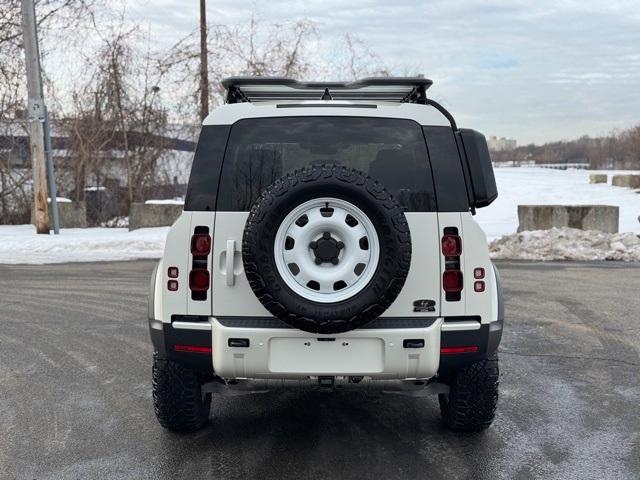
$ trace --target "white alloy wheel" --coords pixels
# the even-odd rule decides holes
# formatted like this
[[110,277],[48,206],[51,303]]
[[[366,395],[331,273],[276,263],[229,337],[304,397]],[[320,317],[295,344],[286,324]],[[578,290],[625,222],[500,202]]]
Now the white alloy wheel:
[[365,288],[372,278],[377,268],[380,252],[379,239],[373,224],[364,212],[354,205],[344,200],[333,198],[319,198],[301,204],[289,213],[280,225],[275,238],[274,253],[277,270],[287,286],[304,299],[321,303],[334,303],[349,299]]

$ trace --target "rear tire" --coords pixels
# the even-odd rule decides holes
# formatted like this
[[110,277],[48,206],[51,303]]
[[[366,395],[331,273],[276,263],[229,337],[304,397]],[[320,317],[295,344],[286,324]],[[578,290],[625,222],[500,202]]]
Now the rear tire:
[[494,418],[498,399],[499,373],[497,354],[493,354],[486,359],[474,363],[458,370],[447,380],[450,390],[448,394],[439,394],[439,400],[442,417],[446,425],[450,430],[458,432],[478,432],[484,430],[490,426]]
[[202,382],[197,372],[173,361],[161,359],[154,355],[152,374],[153,397],[155,414],[160,424],[167,429],[178,432],[193,432],[202,428],[208,423],[211,401],[211,394],[202,392]]

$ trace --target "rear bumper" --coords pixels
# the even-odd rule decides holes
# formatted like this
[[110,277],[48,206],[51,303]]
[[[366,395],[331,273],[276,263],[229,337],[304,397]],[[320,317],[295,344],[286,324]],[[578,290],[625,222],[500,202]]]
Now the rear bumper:
[[336,335],[318,335],[291,328],[256,328],[229,326],[229,322],[211,318],[213,342],[213,364],[217,375],[223,378],[266,378],[299,379],[311,376],[364,376],[375,379],[395,379],[430,378],[436,374],[438,368],[442,319],[431,319],[428,326],[421,328],[391,328],[361,329]]
[[[408,328],[416,326],[416,319],[383,319],[372,328],[364,328],[337,335],[317,335],[285,327],[278,319],[221,319],[199,316],[198,321],[182,318],[170,324],[150,319],[150,333],[156,354],[204,372],[213,372],[224,379],[302,379],[318,376],[363,376],[378,380],[430,378],[437,374],[446,375],[449,371],[482,359],[493,353],[499,344],[502,331],[503,320],[481,325],[472,330],[452,330],[446,318],[425,319],[420,328]],[[477,346],[477,352],[441,356],[441,347]]]

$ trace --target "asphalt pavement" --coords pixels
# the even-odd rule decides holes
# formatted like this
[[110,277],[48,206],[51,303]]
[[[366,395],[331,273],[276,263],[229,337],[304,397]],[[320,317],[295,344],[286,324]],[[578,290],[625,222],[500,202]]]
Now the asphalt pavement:
[[441,425],[436,398],[411,398],[379,394],[304,392],[213,398],[210,426],[195,434],[178,435],[162,430],[153,416],[150,381],[151,351],[146,322],[147,289],[153,261],[0,267],[0,479],[216,478],[379,479],[411,478],[482,479],[639,479],[640,474],[640,266],[617,263],[589,264],[567,263],[499,263],[506,295],[506,324],[500,351],[501,384],[498,412],[494,425],[483,434],[461,435],[448,432]]

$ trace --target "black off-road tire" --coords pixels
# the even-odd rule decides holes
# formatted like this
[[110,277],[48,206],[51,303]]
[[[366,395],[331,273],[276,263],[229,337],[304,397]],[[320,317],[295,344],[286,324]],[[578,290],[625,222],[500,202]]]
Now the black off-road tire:
[[155,414],[160,424],[167,429],[178,432],[193,432],[202,428],[208,423],[211,401],[211,394],[202,394],[201,380],[197,372],[173,361],[161,359],[154,355],[152,375],[153,398]]
[[[404,285],[411,261],[411,239],[408,224],[402,209],[381,183],[354,169],[329,164],[321,166],[306,167],[286,175],[267,188],[252,207],[244,232],[242,250],[244,269],[251,288],[259,300],[269,312],[291,326],[312,333],[332,334],[348,331],[359,327],[383,313],[397,297]],[[274,242],[279,227],[286,216],[292,209],[303,203],[321,197],[331,197],[348,201],[362,210],[374,224],[380,245],[380,252],[378,266],[369,284],[362,290],[346,300],[333,303],[320,303],[305,299],[294,292],[287,286],[277,270],[274,255]]]
[[450,389],[449,394],[439,394],[439,400],[442,418],[449,429],[456,432],[479,432],[489,427],[494,419],[498,398],[499,372],[497,355],[493,354],[486,359],[474,363],[458,370],[447,379]]

